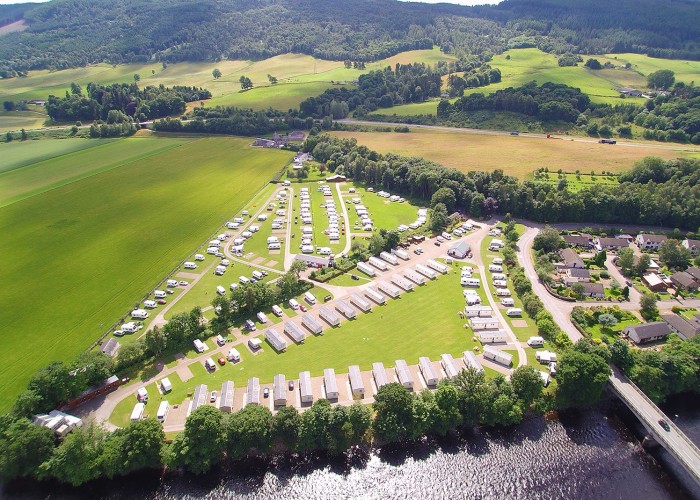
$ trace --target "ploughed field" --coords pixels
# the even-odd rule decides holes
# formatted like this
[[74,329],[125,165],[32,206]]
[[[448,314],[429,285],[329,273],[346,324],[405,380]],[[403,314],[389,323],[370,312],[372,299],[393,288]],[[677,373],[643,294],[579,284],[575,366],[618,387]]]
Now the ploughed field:
[[0,267],[0,304],[3,341],[0,345],[0,410],[7,409],[35,370],[54,360],[70,360],[91,345],[104,331],[124,314],[263,186],[291,157],[290,153],[249,147],[250,139],[234,138],[133,138],[110,141],[44,141],[0,145],[0,150],[11,158],[11,167],[0,170],[0,253],[8,264]]

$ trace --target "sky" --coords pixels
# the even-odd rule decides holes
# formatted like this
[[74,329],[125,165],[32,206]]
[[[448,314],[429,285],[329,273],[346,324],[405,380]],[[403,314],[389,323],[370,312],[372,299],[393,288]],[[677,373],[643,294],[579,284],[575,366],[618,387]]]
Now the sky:
[[[424,3],[452,3],[462,5],[472,5],[493,4],[497,4],[502,0],[410,0],[412,1],[416,1]],[[16,0],[0,0],[0,4],[7,4],[22,3]],[[28,1],[40,2],[47,1],[49,0],[30,0]]]

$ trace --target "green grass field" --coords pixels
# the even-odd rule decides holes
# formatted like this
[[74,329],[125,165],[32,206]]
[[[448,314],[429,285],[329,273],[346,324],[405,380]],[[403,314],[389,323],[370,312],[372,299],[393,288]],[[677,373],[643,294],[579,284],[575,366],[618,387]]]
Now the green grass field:
[[[71,154],[70,168],[79,169],[102,160],[104,148],[108,148],[111,162],[123,162],[120,166],[30,197],[0,209],[0,252],[10,264],[1,269],[0,309],[3,313],[4,342],[0,348],[0,384],[5,389],[0,400],[0,409],[6,409],[36,369],[55,359],[69,360],[86,348],[181,261],[288,161],[290,153],[273,150],[260,150],[249,147],[249,139],[229,138],[210,138],[185,142],[136,138],[120,140],[121,149],[107,144]],[[146,158],[131,153],[149,143],[161,147],[170,143],[171,148]],[[54,164],[62,168],[62,157],[57,157]],[[27,350],[28,338],[33,345]]]
[[[380,197],[375,193],[369,193],[362,183],[353,182],[352,186],[356,189],[356,193],[348,194],[344,197],[345,201],[358,196],[361,200],[361,204],[365,206],[374,222],[376,228],[384,228],[390,230],[395,230],[399,225],[404,224],[408,225],[416,221],[418,206],[410,204],[408,201],[401,203],[392,202],[385,198]],[[355,204],[346,204],[350,221],[350,227],[352,228],[355,222],[360,220],[354,211]]]
[[[455,358],[461,357],[463,351],[472,349],[476,343],[471,341],[471,332],[463,327],[464,320],[455,313],[464,307],[458,272],[452,272],[393,300],[389,300],[385,306],[374,306],[372,312],[359,315],[356,320],[344,322],[337,328],[326,328],[322,336],[308,335],[304,344],[297,345],[290,341],[286,352],[278,354],[264,341],[262,353],[253,356],[245,347],[240,349],[242,361],[234,365],[228,364],[208,374],[200,363],[190,365],[195,377],[173,389],[167,399],[172,404],[180,403],[197,384],[204,383],[217,390],[223,381],[232,379],[237,388],[244,387],[249,377],[258,376],[263,384],[270,384],[275,374],[284,373],[288,379],[297,379],[299,371],[310,370],[312,376],[319,376],[325,368],[333,367],[337,373],[345,373],[349,365],[358,364],[362,370],[369,370],[373,362],[382,361],[387,367],[394,366],[395,360],[404,359],[410,364],[417,364],[419,356],[428,356],[435,361],[443,353],[451,353]],[[117,405],[110,422],[122,426],[128,418],[135,402],[131,397]],[[441,304],[436,311],[435,304]]]
[[[567,189],[571,192],[577,192],[585,188],[590,188],[594,186],[613,186],[619,183],[617,177],[605,175],[597,175],[593,176],[588,173],[562,173],[563,179],[567,180]],[[551,172],[540,174],[535,179],[539,181],[544,181],[550,184],[557,185],[561,180],[558,173],[550,171]]]

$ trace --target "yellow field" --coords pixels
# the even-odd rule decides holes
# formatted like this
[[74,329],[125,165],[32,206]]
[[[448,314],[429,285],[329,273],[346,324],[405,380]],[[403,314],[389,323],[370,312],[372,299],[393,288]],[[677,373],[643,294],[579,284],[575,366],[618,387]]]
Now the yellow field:
[[578,170],[582,172],[621,172],[631,168],[636,161],[647,156],[656,156],[667,159],[683,156],[681,152],[646,143],[641,147],[612,146],[588,142],[573,141],[564,139],[546,139],[523,136],[469,134],[457,131],[411,129],[410,133],[354,132],[332,132],[333,137],[356,138],[358,143],[382,153],[395,153],[407,156],[419,156],[462,171],[490,171],[501,168],[507,174],[524,179],[536,169],[546,167],[551,171],[561,169],[570,172]]

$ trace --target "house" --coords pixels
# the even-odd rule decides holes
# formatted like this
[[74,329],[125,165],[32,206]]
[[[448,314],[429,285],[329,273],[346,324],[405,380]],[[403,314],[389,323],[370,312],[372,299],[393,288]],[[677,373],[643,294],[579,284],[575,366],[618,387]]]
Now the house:
[[694,337],[700,333],[700,325],[694,322],[691,323],[680,316],[676,314],[667,314],[661,315],[661,319],[666,322],[673,331],[686,341]]
[[682,241],[681,245],[690,251],[692,257],[697,257],[700,252],[700,240],[694,240],[686,239]]
[[626,239],[620,238],[614,238],[602,237],[597,240],[595,247],[598,251],[607,250],[616,250],[622,248],[628,247],[629,243]]
[[[645,270],[649,273],[657,273],[660,269],[660,268],[659,264],[652,259],[650,259],[648,268]],[[639,264],[640,258],[638,255],[635,255],[633,261],[635,267]]]
[[567,268],[578,268],[580,269],[586,267],[583,261],[575,251],[570,248],[560,250],[560,257],[564,260],[565,266]]
[[599,283],[583,283],[584,289],[584,295],[588,297],[597,298],[605,298],[604,286]]
[[306,138],[306,134],[304,132],[297,130],[295,130],[290,132],[283,138],[287,141],[302,141]]
[[120,345],[118,341],[114,338],[110,338],[106,343],[101,346],[100,350],[104,353],[111,357],[114,357]]
[[574,268],[570,268],[566,271],[568,282],[582,282],[590,280],[590,272],[588,269]]
[[566,244],[571,247],[589,248],[593,246],[592,236],[584,233],[577,235],[567,235],[561,236]]
[[635,242],[640,249],[645,250],[656,250],[660,247],[663,242],[667,240],[667,236],[663,235],[647,234],[640,234],[636,236]]
[[310,255],[302,254],[295,254],[295,261],[301,261],[306,263],[308,267],[322,268],[323,267],[330,267],[332,259],[329,257],[322,257]]
[[326,180],[328,182],[344,182],[347,180],[346,176],[338,174],[334,174],[334,175],[327,177]]
[[693,276],[693,275],[685,271],[679,271],[670,276],[670,279],[674,286],[681,289],[688,290],[697,290],[699,285]]
[[692,276],[695,281],[699,283],[700,283],[700,268],[695,267],[691,267],[685,270],[687,271],[685,272]]
[[662,339],[673,332],[667,322],[653,322],[639,325],[634,325],[626,327],[623,331],[625,335],[629,336],[637,345]]
[[650,290],[654,292],[665,291],[667,287],[666,283],[656,274],[647,274],[642,277],[642,281],[645,285]]
[[616,90],[621,94],[627,97],[641,97],[643,93],[639,90],[634,88],[626,87],[618,87]]
[[470,246],[467,242],[463,241],[457,241],[449,248],[447,254],[455,258],[462,259],[467,257],[471,250]]

